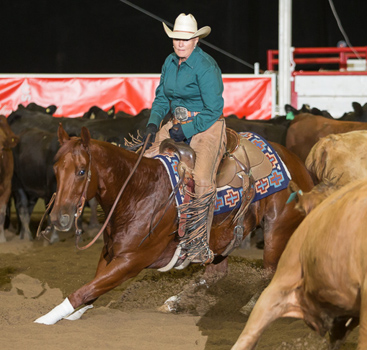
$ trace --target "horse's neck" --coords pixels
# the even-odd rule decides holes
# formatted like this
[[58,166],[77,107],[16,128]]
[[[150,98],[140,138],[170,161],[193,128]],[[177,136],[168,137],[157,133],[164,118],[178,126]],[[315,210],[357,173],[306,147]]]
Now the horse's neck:
[[92,164],[97,169],[97,173],[99,178],[100,188],[103,192],[104,187],[108,191],[114,191],[114,185],[118,182],[123,183],[128,177],[138,158],[134,153],[125,150],[109,144],[101,143],[97,145],[99,146],[92,149]]
[[143,157],[132,175],[131,173],[138,160],[138,155],[132,152],[110,145],[102,145],[91,159],[96,159],[95,166],[99,177],[98,182],[97,199],[99,196],[101,205],[111,206],[111,200],[113,202],[129,177],[130,178],[121,197],[127,199],[126,193],[132,199],[138,194],[144,193],[148,195],[152,188],[157,188],[159,183],[167,188],[167,183],[169,184],[168,174],[162,170],[163,166],[160,161],[149,159]]

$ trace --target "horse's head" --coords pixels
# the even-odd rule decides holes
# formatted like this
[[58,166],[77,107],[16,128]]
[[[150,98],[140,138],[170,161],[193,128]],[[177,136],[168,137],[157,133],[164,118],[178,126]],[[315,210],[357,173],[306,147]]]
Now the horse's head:
[[83,127],[81,131],[81,137],[70,137],[60,124],[58,131],[59,142],[61,147],[56,155],[54,167],[57,183],[57,192],[53,208],[50,215],[52,223],[59,231],[67,231],[72,227],[75,217],[79,217],[83,208],[85,201],[94,197],[97,187],[96,180],[92,181],[92,169],[90,148],[91,146],[91,137],[87,128]]

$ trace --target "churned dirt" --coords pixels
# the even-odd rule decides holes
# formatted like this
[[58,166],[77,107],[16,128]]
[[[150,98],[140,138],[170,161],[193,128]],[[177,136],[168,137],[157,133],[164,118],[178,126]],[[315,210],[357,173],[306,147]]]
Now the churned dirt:
[[[262,251],[252,246],[250,250],[238,249],[229,259],[229,274],[221,279],[203,282],[204,269],[199,266],[191,266],[182,271],[175,270],[163,273],[153,270],[147,270],[99,298],[94,304],[94,308],[87,311],[80,320],[73,321],[63,320],[52,326],[37,324],[32,322],[63,301],[66,296],[93,278],[102,244],[99,240],[89,249],[82,251],[75,249],[74,232],[60,234],[60,241],[48,246],[41,240],[30,242],[20,241],[11,229],[7,231],[8,242],[0,245],[0,349],[13,349],[42,350],[67,349],[180,350],[221,350],[230,349],[243,329],[248,317],[242,309],[256,293],[260,293],[269,282],[269,278],[262,268]],[[328,350],[328,342],[309,329],[301,320],[283,319],[275,322],[264,332],[257,349],[290,350]],[[171,313],[162,312],[161,307],[170,296],[179,295],[180,302]],[[357,331],[353,331],[342,348],[344,350],[357,349]],[[96,233],[86,231],[83,244],[89,241],[88,236]],[[33,229],[37,227],[38,221],[34,218]]]

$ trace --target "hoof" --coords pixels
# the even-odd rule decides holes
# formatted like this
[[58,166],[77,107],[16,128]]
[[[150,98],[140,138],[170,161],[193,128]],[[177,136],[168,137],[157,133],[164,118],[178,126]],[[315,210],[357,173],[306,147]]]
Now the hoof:
[[171,297],[165,301],[165,302],[162,306],[158,308],[158,311],[165,313],[174,313],[177,311],[177,307],[180,300],[180,297],[178,296],[173,296]]
[[247,304],[240,309],[240,313],[244,315],[245,316],[249,316],[253,309],[260,295],[260,293],[256,293],[256,294],[252,296],[252,297]]

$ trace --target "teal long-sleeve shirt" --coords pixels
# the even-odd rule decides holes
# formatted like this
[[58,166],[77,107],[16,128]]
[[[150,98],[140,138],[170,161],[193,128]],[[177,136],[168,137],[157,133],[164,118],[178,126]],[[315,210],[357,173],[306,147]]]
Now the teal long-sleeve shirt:
[[172,113],[178,106],[184,107],[193,112],[200,112],[193,121],[182,125],[182,129],[184,134],[187,139],[198,133],[205,131],[222,115],[224,103],[222,95],[223,93],[223,83],[220,69],[214,59],[200,48],[196,47],[186,61],[182,62],[179,67],[179,57],[174,53],[170,54],[166,59],[163,65],[160,82],[156,90],[156,96],[152,106],[150,118],[147,124],[152,123],[158,126],[171,108]]

